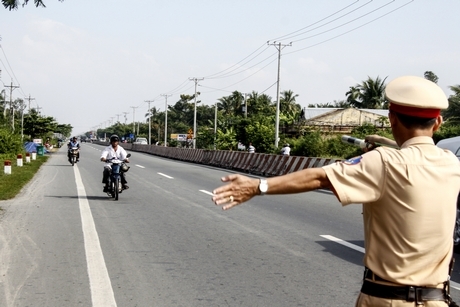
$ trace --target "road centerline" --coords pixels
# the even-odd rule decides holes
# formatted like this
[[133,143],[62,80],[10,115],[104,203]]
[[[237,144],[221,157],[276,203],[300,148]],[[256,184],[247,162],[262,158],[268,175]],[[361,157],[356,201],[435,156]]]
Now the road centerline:
[[172,177],[162,173],[158,172],[158,174],[167,178],[172,179],[174,178]]

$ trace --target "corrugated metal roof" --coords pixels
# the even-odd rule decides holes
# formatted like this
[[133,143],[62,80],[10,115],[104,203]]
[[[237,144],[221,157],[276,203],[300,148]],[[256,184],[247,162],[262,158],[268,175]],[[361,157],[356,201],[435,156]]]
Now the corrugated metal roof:
[[[305,119],[308,120],[315,117],[326,114],[326,113],[335,111],[340,110],[344,110],[344,108],[303,108],[305,116]],[[359,110],[371,113],[378,114],[378,115],[388,117],[388,110],[386,109],[359,109]]]

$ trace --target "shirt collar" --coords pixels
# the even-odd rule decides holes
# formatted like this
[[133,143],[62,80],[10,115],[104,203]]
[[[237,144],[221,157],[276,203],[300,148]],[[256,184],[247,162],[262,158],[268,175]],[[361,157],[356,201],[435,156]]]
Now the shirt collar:
[[431,138],[433,137],[423,136],[417,136],[419,137],[414,137],[408,140],[402,144],[401,149],[404,148],[415,145],[434,145],[434,140]]

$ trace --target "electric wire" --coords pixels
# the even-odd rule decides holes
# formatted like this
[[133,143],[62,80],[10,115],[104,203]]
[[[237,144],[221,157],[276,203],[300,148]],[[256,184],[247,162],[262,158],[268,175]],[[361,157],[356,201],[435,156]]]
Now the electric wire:
[[352,29],[351,29],[340,34],[330,38],[303,48],[295,50],[290,52],[286,52],[285,55],[288,55],[294,53],[314,47],[319,45],[337,38],[354,31],[365,26],[394,12],[406,6],[416,0],[412,0],[380,16]]
[[[290,36],[294,34],[310,27],[322,21],[326,20],[335,15],[359,2],[361,0],[358,0],[337,11],[332,14],[328,15],[328,16],[321,19],[307,26],[295,31],[285,35],[269,40],[270,41],[277,41],[282,39],[284,40],[289,39]],[[367,4],[373,1],[374,0],[370,0]],[[352,12],[356,10],[351,11]]]
[[[379,7],[356,18],[342,24],[327,30],[313,35],[296,40],[291,41],[293,42],[297,42],[311,38],[337,29],[347,25],[360,19],[377,11],[381,9],[386,6],[395,1],[396,0],[392,0],[391,2],[386,3],[386,4]],[[312,30],[315,30],[319,28],[316,28]],[[311,32],[309,31],[308,31],[304,33]]]

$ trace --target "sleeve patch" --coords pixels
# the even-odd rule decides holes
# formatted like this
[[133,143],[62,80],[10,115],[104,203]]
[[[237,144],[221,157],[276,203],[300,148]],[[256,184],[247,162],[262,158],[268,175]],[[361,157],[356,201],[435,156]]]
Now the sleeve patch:
[[360,163],[362,158],[362,156],[357,156],[359,157],[354,157],[346,160],[342,162],[345,164],[348,165],[355,165]]

